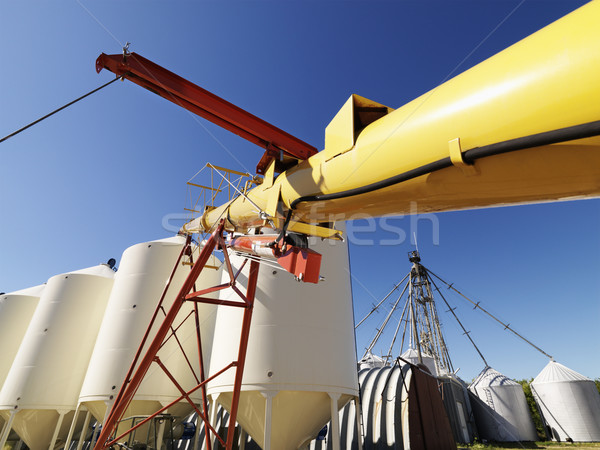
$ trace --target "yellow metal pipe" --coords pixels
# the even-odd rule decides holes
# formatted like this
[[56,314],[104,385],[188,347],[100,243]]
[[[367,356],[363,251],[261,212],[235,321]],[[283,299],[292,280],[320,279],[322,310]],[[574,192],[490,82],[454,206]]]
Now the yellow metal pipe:
[[[380,215],[431,212],[598,196],[600,192],[600,137],[591,137],[529,148],[479,159],[471,166],[461,161],[465,150],[600,120],[600,1],[588,4],[409,103],[373,122],[361,131],[352,147],[337,154],[327,148],[297,166],[282,173],[271,183],[265,183],[248,192],[249,201],[243,196],[210,211],[189,225],[188,229],[210,229],[220,217],[228,218],[228,228],[241,230],[262,224],[264,219],[253,204],[265,211],[273,195],[280,198],[280,213],[294,205],[295,219],[311,223],[350,219],[358,214]],[[302,197],[338,193],[367,186],[445,159],[449,166],[370,192],[337,199],[297,202]]]

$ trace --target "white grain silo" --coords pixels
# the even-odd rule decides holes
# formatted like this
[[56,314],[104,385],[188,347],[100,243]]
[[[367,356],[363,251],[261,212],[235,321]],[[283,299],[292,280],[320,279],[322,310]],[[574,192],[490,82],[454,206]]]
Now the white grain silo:
[[[323,255],[321,273],[325,279],[317,284],[299,283],[286,271],[261,264],[259,274],[237,420],[262,449],[293,450],[313,438],[338,410],[349,400],[358,394],[352,303],[347,244],[340,242],[322,241],[310,247]],[[215,373],[237,358],[242,315],[240,308],[220,307],[218,311],[210,373]],[[208,392],[229,410],[231,405],[234,371],[230,370],[209,384]],[[243,257],[231,256],[234,269],[240,267]],[[229,291],[221,293],[220,299],[238,299]],[[240,282],[245,285],[248,275],[248,264],[241,275]],[[229,281],[228,275],[224,272],[224,281]]]
[[65,436],[69,426],[69,416],[74,410],[113,282],[114,271],[105,264],[82,270],[58,275],[49,279],[0,393],[0,413],[8,422],[5,432],[14,429],[31,450],[47,449],[52,443]]
[[[431,374],[435,377],[439,375],[436,368],[435,359],[430,355],[421,351],[421,360],[423,365],[425,365]],[[401,354],[401,358],[406,361],[410,363],[415,365],[419,365],[420,363],[418,350],[412,348],[408,348],[405,352]]]
[[484,368],[471,384],[468,389],[480,400],[472,402],[478,430],[481,437],[485,439],[502,442],[519,441],[536,441],[538,437],[523,390],[521,385],[488,366]]
[[[5,294],[0,294],[0,390],[3,385],[27,329],[45,285],[37,286]],[[0,417],[0,430],[4,424],[4,420]]]
[[[118,393],[185,243],[185,237],[176,237],[142,243],[129,247],[124,251],[102,323],[78,401],[90,410],[97,420],[103,421],[107,409]],[[151,414],[178,397],[179,392],[158,367],[153,365],[146,376],[124,416],[143,415]],[[193,376],[174,338],[170,340],[157,354],[182,386],[190,385]],[[202,343],[206,370],[208,366],[216,316],[216,306],[199,303],[199,312]],[[194,368],[198,366],[198,357],[194,318],[190,317],[176,332]],[[182,263],[188,261],[188,257],[184,256],[178,266],[162,304],[168,309],[190,271],[190,266]],[[219,284],[221,276],[220,261],[213,257],[208,264],[212,266],[204,269],[196,284],[197,290]],[[191,408],[186,401],[171,407],[169,413],[176,415],[184,414]],[[174,327],[194,309],[191,302],[184,305],[175,322]],[[191,396],[200,403],[201,390]],[[153,329],[160,325],[163,315],[159,315]]]
[[6,378],[36,308],[45,285],[37,286],[5,294],[0,295],[0,389]]
[[564,441],[571,439],[576,442],[587,442],[600,441],[600,396],[594,382],[588,378],[554,361],[550,361],[530,385],[535,399],[546,423],[548,434],[555,440]]
[[367,369],[378,368],[384,367],[388,365],[384,359],[375,355],[370,351],[364,355],[358,363],[359,371],[363,369]]

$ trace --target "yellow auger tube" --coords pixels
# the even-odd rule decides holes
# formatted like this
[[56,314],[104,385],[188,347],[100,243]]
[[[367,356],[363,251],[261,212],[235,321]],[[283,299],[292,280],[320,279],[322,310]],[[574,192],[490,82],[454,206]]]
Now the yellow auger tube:
[[[600,192],[600,136],[579,139],[577,133],[565,142],[541,145],[536,139],[526,148],[476,159],[473,165],[463,164],[471,149],[600,121],[600,1],[590,3],[409,103],[366,126],[349,149],[329,148],[327,137],[325,149],[302,163],[248,192],[249,199],[270,215],[274,215],[274,205],[280,203],[279,214],[290,207],[294,208],[294,219],[310,223],[349,219],[359,214],[380,215],[455,210],[490,206],[598,196]],[[243,229],[264,224],[264,217],[250,201],[241,197],[210,212],[188,225],[187,229],[209,229],[222,217],[227,217],[229,228]],[[383,188],[359,193],[362,188],[405,174],[414,174],[419,174]],[[350,192],[340,198],[331,198],[330,194]],[[433,165],[435,170],[418,172]]]

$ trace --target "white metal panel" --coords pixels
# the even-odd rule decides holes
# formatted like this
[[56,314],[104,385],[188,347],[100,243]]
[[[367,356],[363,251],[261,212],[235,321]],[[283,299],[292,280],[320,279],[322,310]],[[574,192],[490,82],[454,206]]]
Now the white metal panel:
[[[312,248],[323,255],[322,274],[326,280],[315,285],[297,282],[284,270],[261,265],[244,374],[238,421],[260,446],[264,443],[265,400],[261,392],[274,392],[271,448],[280,450],[295,449],[305,441],[314,437],[330,418],[330,401],[328,393],[341,394],[339,402],[340,407],[358,393],[352,307],[347,245],[341,242],[319,241]],[[215,373],[237,357],[242,312],[238,308],[220,307],[218,311],[210,373]],[[209,394],[220,393],[219,400],[228,408],[230,404],[234,373],[233,369],[224,376],[209,384]],[[238,268],[242,261],[241,257],[233,257],[233,265]],[[242,284],[246,283],[248,272],[247,266],[241,276]],[[223,292],[220,298],[237,298],[230,292]]]
[[403,378],[403,384],[407,387],[400,391],[399,397],[401,402],[400,409],[400,414],[399,421],[401,425],[401,435],[403,440],[401,448],[406,450],[410,450],[411,446],[410,425],[409,418],[410,420],[409,407],[409,390],[413,371],[409,370]]
[[365,433],[365,441],[369,442],[378,443],[379,427],[380,420],[376,404],[379,399],[376,397],[377,385],[383,372],[381,369],[371,369],[366,372],[364,378],[360,383],[361,393],[361,406],[363,418],[363,425]]
[[[404,448],[402,430],[401,398],[407,394],[406,390],[410,383],[411,366],[406,364],[389,367],[366,369],[360,370],[358,375],[361,392],[361,415],[363,427],[360,432],[364,450],[391,449],[399,449]],[[343,450],[357,450],[358,446],[358,434],[356,428],[356,408],[354,402],[350,402],[339,413],[341,435],[339,447]],[[322,441],[312,440],[309,449],[331,449],[331,427],[328,423],[327,445]]]
[[438,378],[443,401],[456,441],[460,443],[472,443],[475,436],[475,422],[473,416],[470,398],[465,384],[459,377],[454,374],[446,374]]
[[12,427],[32,450],[49,446],[54,426],[58,419],[58,414],[74,410],[113,282],[114,272],[105,264],[87,269],[55,276],[49,279],[40,299],[0,394],[0,414],[7,419],[10,411],[17,411]]

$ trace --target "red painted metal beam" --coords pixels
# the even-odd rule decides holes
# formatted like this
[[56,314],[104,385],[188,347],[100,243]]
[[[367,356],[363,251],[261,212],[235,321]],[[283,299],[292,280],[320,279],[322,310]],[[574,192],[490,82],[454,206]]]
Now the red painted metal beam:
[[[148,416],[131,428],[125,431],[120,435],[116,437],[102,446],[97,442],[95,448],[108,448],[114,445],[121,439],[140,427],[155,417],[165,412],[174,405],[185,398],[184,394],[180,396],[163,407],[154,413]],[[236,366],[236,362],[234,361],[218,372],[184,393],[188,396],[204,386],[211,381],[230,369]],[[208,418],[202,414],[201,418],[205,421],[205,425],[213,432],[222,445],[226,444],[220,437],[212,426],[208,422]]]
[[[224,252],[225,262],[231,277],[231,282],[199,291],[195,290],[195,282],[207,263],[214,248],[225,248],[226,244],[223,237],[223,221],[215,231],[206,242],[176,298],[149,344],[145,355],[141,358],[141,350],[149,336],[150,325],[127,376],[113,405],[96,443],[95,450],[103,450],[111,446],[130,433],[183,399],[191,405],[204,423],[207,449],[213,447],[210,436],[211,432],[227,450],[232,450],[243,374],[245,363],[259,268],[259,264],[256,260],[251,262],[246,291],[245,295],[235,286],[238,273],[234,275],[227,251]],[[194,305],[194,314],[198,331],[196,335],[198,348],[200,371],[200,379],[195,387],[186,391],[159,359],[157,353],[168,338],[169,331],[175,336],[178,327],[173,328],[173,322],[185,301],[203,302],[228,306],[244,307],[243,319],[237,359],[210,377],[206,378],[202,356],[202,346],[197,305]],[[180,396],[119,436],[111,438],[152,363],[157,363],[180,392]],[[206,384],[226,371],[235,367],[235,377],[230,417],[230,424],[226,442],[219,436],[208,421],[207,408]],[[232,302],[200,297],[198,295],[219,290],[229,286],[238,294],[242,301]],[[190,395],[199,389],[202,389],[202,411],[192,402]],[[180,262],[190,243],[189,237],[180,255],[176,267]],[[160,304],[156,310],[154,320],[158,311],[162,308],[163,293]]]
[[158,329],[144,356],[133,373],[133,364],[130,369],[131,378],[127,378],[123,385],[98,438],[96,448],[100,449],[105,448],[106,443],[118,424],[140,385],[169,332],[186,296],[192,289],[197,278],[207,262],[218,241],[222,239],[223,224],[222,223],[208,239],[190,273],[185,281],[162,323]]
[[104,68],[145,88],[178,105],[262,147],[267,150],[257,166],[257,173],[264,173],[269,162],[281,152],[297,159],[304,160],[317,153],[316,148],[280,129],[166,69],[135,53],[123,55],[108,55],[101,53],[96,62],[96,69],[98,73]]

